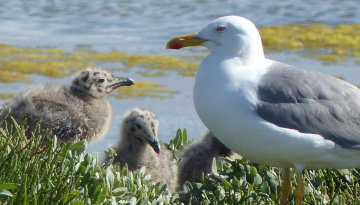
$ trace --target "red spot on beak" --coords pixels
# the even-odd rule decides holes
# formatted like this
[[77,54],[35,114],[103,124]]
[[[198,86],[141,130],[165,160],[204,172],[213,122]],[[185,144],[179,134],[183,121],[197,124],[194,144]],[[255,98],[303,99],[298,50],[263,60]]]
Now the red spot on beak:
[[175,43],[171,44],[169,48],[172,49],[181,49],[182,47],[183,46],[179,43]]

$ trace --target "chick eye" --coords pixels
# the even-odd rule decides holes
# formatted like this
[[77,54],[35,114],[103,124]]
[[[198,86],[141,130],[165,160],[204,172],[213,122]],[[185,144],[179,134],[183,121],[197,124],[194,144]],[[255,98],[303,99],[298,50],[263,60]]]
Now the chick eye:
[[136,123],[136,127],[139,129],[143,128],[142,127],[142,125],[138,123]]
[[224,31],[225,29],[225,27],[224,26],[220,26],[215,29],[218,31]]
[[105,80],[106,79],[102,78],[97,81],[101,83],[105,82]]

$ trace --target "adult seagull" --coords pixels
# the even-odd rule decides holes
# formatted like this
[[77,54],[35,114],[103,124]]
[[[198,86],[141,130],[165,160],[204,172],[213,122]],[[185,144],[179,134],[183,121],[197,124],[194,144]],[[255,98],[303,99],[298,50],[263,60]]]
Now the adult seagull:
[[197,33],[175,37],[168,42],[167,48],[178,49],[188,46],[203,45],[212,51],[201,63],[197,72],[193,94],[194,104],[197,112],[202,121],[210,130],[217,137],[232,150],[257,163],[285,168],[284,183],[282,189],[281,205],[286,203],[290,190],[290,183],[289,168],[296,168],[298,187],[295,195],[297,204],[301,204],[304,196],[304,185],[301,173],[303,169],[342,168],[352,168],[360,165],[360,90],[349,83],[319,72],[299,68],[265,58],[260,35],[254,24],[245,18],[237,16],[225,16],[215,20]]

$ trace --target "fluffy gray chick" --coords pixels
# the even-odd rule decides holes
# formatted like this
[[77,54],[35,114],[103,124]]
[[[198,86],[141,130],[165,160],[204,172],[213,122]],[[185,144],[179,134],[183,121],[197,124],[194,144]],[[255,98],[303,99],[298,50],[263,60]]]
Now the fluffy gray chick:
[[38,122],[42,129],[48,129],[48,136],[56,135],[60,141],[72,141],[76,142],[85,139],[89,141],[103,137],[108,130],[112,117],[112,112],[110,103],[104,97],[117,88],[123,86],[129,86],[135,84],[131,78],[115,77],[110,73],[98,68],[87,68],[76,76],[73,80],[70,86],[46,85],[42,85],[32,86],[24,92],[4,103],[3,107],[0,114],[1,121],[8,115],[13,117],[20,124],[25,118],[27,119],[26,126],[28,126],[27,132],[27,136],[30,137],[30,132],[33,131]]
[[209,131],[207,131],[200,141],[191,145],[183,151],[182,157],[178,170],[179,187],[182,187],[185,181],[194,182],[196,178],[200,178],[203,172],[206,175],[212,172],[211,166],[212,168],[213,159],[215,156],[218,166],[221,161],[220,157],[241,158],[241,156],[233,152],[228,148],[221,142]]
[[120,139],[117,145],[114,149],[118,155],[114,158],[114,162],[120,162],[120,167],[123,168],[127,162],[130,172],[145,166],[146,168],[146,173],[151,175],[151,181],[158,182],[162,180],[168,185],[168,190],[171,192],[175,191],[177,187],[177,167],[174,163],[174,158],[172,154],[169,150],[160,150],[159,140],[157,133],[158,133],[159,121],[153,113],[145,109],[135,108],[126,114],[122,124]]

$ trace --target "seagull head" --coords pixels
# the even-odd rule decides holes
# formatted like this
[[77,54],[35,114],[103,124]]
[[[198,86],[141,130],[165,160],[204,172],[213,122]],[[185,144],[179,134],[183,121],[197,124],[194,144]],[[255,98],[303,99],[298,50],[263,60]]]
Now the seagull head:
[[143,145],[147,144],[151,146],[154,151],[158,154],[160,153],[160,146],[159,142],[158,133],[159,122],[155,115],[151,112],[147,110],[138,108],[135,108],[127,114],[124,120],[123,127],[124,131],[130,136],[135,138],[140,141]]
[[131,78],[123,77],[115,77],[107,71],[94,67],[89,67],[81,72],[73,81],[70,88],[77,96],[82,97],[99,98],[103,98],[107,94],[111,92],[115,89],[122,86],[129,86],[134,84],[134,82]]
[[210,51],[233,57],[252,58],[256,56],[258,58],[264,56],[262,44],[260,35],[257,29],[253,23],[247,19],[239,16],[225,16],[216,19],[200,31],[199,32],[175,37],[168,42],[166,48],[171,49],[179,49],[184,47],[201,45],[207,47]]

